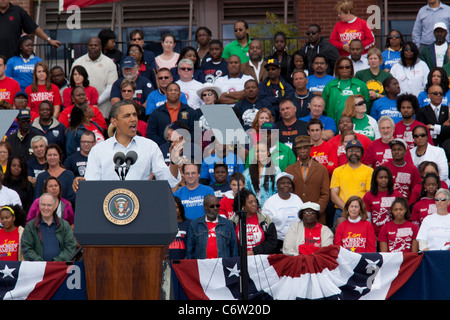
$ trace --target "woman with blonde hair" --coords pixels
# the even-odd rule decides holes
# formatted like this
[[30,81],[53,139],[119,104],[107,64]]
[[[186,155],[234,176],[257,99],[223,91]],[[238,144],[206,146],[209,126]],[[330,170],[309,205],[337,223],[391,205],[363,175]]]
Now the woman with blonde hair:
[[349,0],[343,0],[336,3],[335,9],[337,12],[340,20],[335,25],[330,36],[329,42],[337,48],[340,56],[349,56],[350,52],[349,45],[352,39],[357,39],[361,40],[364,49],[363,54],[367,53],[368,49],[375,45],[375,38],[373,33],[368,25],[367,21],[357,17],[353,1]]
[[347,98],[342,116],[346,116],[351,117],[353,124],[353,130],[357,133],[362,134],[366,136],[373,141],[381,137],[380,136],[377,122],[374,118],[367,114],[367,102],[363,95],[352,95]]

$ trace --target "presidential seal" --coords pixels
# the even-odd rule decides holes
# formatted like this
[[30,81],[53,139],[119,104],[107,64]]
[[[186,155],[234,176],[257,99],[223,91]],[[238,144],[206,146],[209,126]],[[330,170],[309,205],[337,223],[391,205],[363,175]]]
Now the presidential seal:
[[112,191],[105,197],[103,205],[103,210],[106,217],[109,221],[117,225],[125,225],[131,223],[137,216],[139,212],[139,203],[138,199],[134,193],[129,190],[120,188]]

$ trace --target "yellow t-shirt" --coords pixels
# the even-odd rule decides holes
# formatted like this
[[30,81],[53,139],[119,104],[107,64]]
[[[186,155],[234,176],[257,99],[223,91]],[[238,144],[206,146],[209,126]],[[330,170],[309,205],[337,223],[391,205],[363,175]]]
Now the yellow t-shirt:
[[373,168],[366,165],[362,164],[356,169],[351,168],[348,164],[340,166],[334,170],[331,179],[330,185],[330,189],[337,187],[339,187],[339,196],[345,203],[350,196],[356,195],[362,198],[369,189],[370,191]]

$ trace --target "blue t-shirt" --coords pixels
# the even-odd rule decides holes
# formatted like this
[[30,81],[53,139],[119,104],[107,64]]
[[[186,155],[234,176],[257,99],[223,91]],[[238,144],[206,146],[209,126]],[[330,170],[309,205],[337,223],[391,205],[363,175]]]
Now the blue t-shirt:
[[[419,106],[422,107],[426,106],[430,104],[430,98],[429,100],[427,91],[423,90],[417,97],[419,102]],[[447,105],[448,107],[448,103],[450,100],[450,90],[448,90],[445,95],[444,94],[441,104],[443,105]]]
[[174,196],[176,196],[180,198],[185,209],[185,215],[187,219],[193,220],[204,215],[203,202],[204,197],[209,194],[214,195],[214,190],[210,187],[205,185],[199,184],[199,186],[193,190],[189,190],[186,186],[181,188],[174,192]]
[[6,66],[5,75],[14,79],[18,82],[22,91],[24,91],[26,87],[33,83],[33,75],[34,67],[36,63],[42,61],[42,59],[33,55],[28,60],[24,61],[21,56],[15,56],[10,58],[7,62]]
[[[324,127],[324,130],[332,130],[336,135],[337,131],[337,128],[336,123],[334,119],[330,117],[328,117],[322,114],[319,118],[319,119],[322,123]],[[304,122],[309,122],[311,119],[312,118],[310,114],[307,116],[299,118],[299,120],[306,121]]]
[[394,121],[396,123],[402,120],[402,116],[400,112],[398,111],[397,106],[397,100],[392,100],[385,96],[381,98],[374,101],[371,108],[370,115],[371,116],[377,121],[381,118],[379,117],[386,115],[391,117]]
[[[209,179],[209,183],[211,184],[215,183],[214,172],[214,164],[220,161],[221,163],[225,162],[228,166],[228,180],[233,173],[237,172],[236,157],[234,153],[229,152],[226,156],[224,161],[215,154],[209,156],[203,160],[201,167],[200,179]],[[239,162],[239,172],[242,173],[245,169],[242,161],[239,157],[238,164]]]
[[307,89],[311,92],[322,92],[326,84],[332,80],[335,79],[333,76],[327,74],[323,77],[319,78],[313,74],[307,77],[308,81],[307,85]]
[[[162,93],[159,89],[151,92],[150,93],[147,97],[146,108],[146,115],[150,115],[153,111],[168,101],[164,93]],[[187,104],[187,99],[184,93],[181,92],[181,95],[180,100],[182,104]]]
[[394,51],[390,49],[386,49],[386,50],[382,52],[383,63],[380,67],[380,69],[384,70],[385,69],[391,70],[392,66],[396,63],[401,60],[401,52],[399,51]]

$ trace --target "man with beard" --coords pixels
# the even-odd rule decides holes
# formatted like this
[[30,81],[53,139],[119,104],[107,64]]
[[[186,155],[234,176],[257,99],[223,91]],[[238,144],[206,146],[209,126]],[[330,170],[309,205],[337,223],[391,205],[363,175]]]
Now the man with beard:
[[249,26],[246,21],[242,20],[237,20],[234,25],[234,32],[236,40],[226,45],[222,54],[222,57],[227,60],[234,55],[238,55],[242,64],[249,60],[248,52],[251,41],[248,31]]
[[238,256],[238,247],[234,224],[229,220],[219,215],[219,211],[220,205],[218,199],[213,195],[206,195],[203,202],[204,215],[192,221],[189,228],[186,248],[187,250],[186,259],[199,259],[222,258]]
[[[419,125],[425,125],[414,118],[414,114],[418,111],[419,107],[419,103],[417,97],[412,94],[403,94],[398,97],[397,102],[397,110],[402,114],[402,120],[396,123],[394,131],[394,138],[400,138],[404,140],[408,145],[409,149],[415,148],[414,141],[413,137],[412,132],[415,127]],[[427,128],[428,134],[428,143],[433,144],[431,136]]]
[[341,218],[344,206],[349,197],[355,195],[362,198],[370,189],[373,169],[361,162],[364,154],[364,150],[363,146],[359,140],[354,139],[347,143],[346,148],[347,164],[340,166],[333,171],[330,184],[330,193],[332,202],[335,204],[336,210],[334,219],[334,223],[340,216]]
[[121,67],[123,76],[116,81],[114,83],[111,90],[111,104],[113,105],[119,101],[123,99],[121,91],[121,84],[124,79],[130,80],[135,82],[136,87],[133,99],[135,101],[142,106],[145,104],[148,95],[155,89],[152,84],[150,80],[144,77],[139,75],[139,72],[136,60],[132,56],[127,56],[122,60]]

